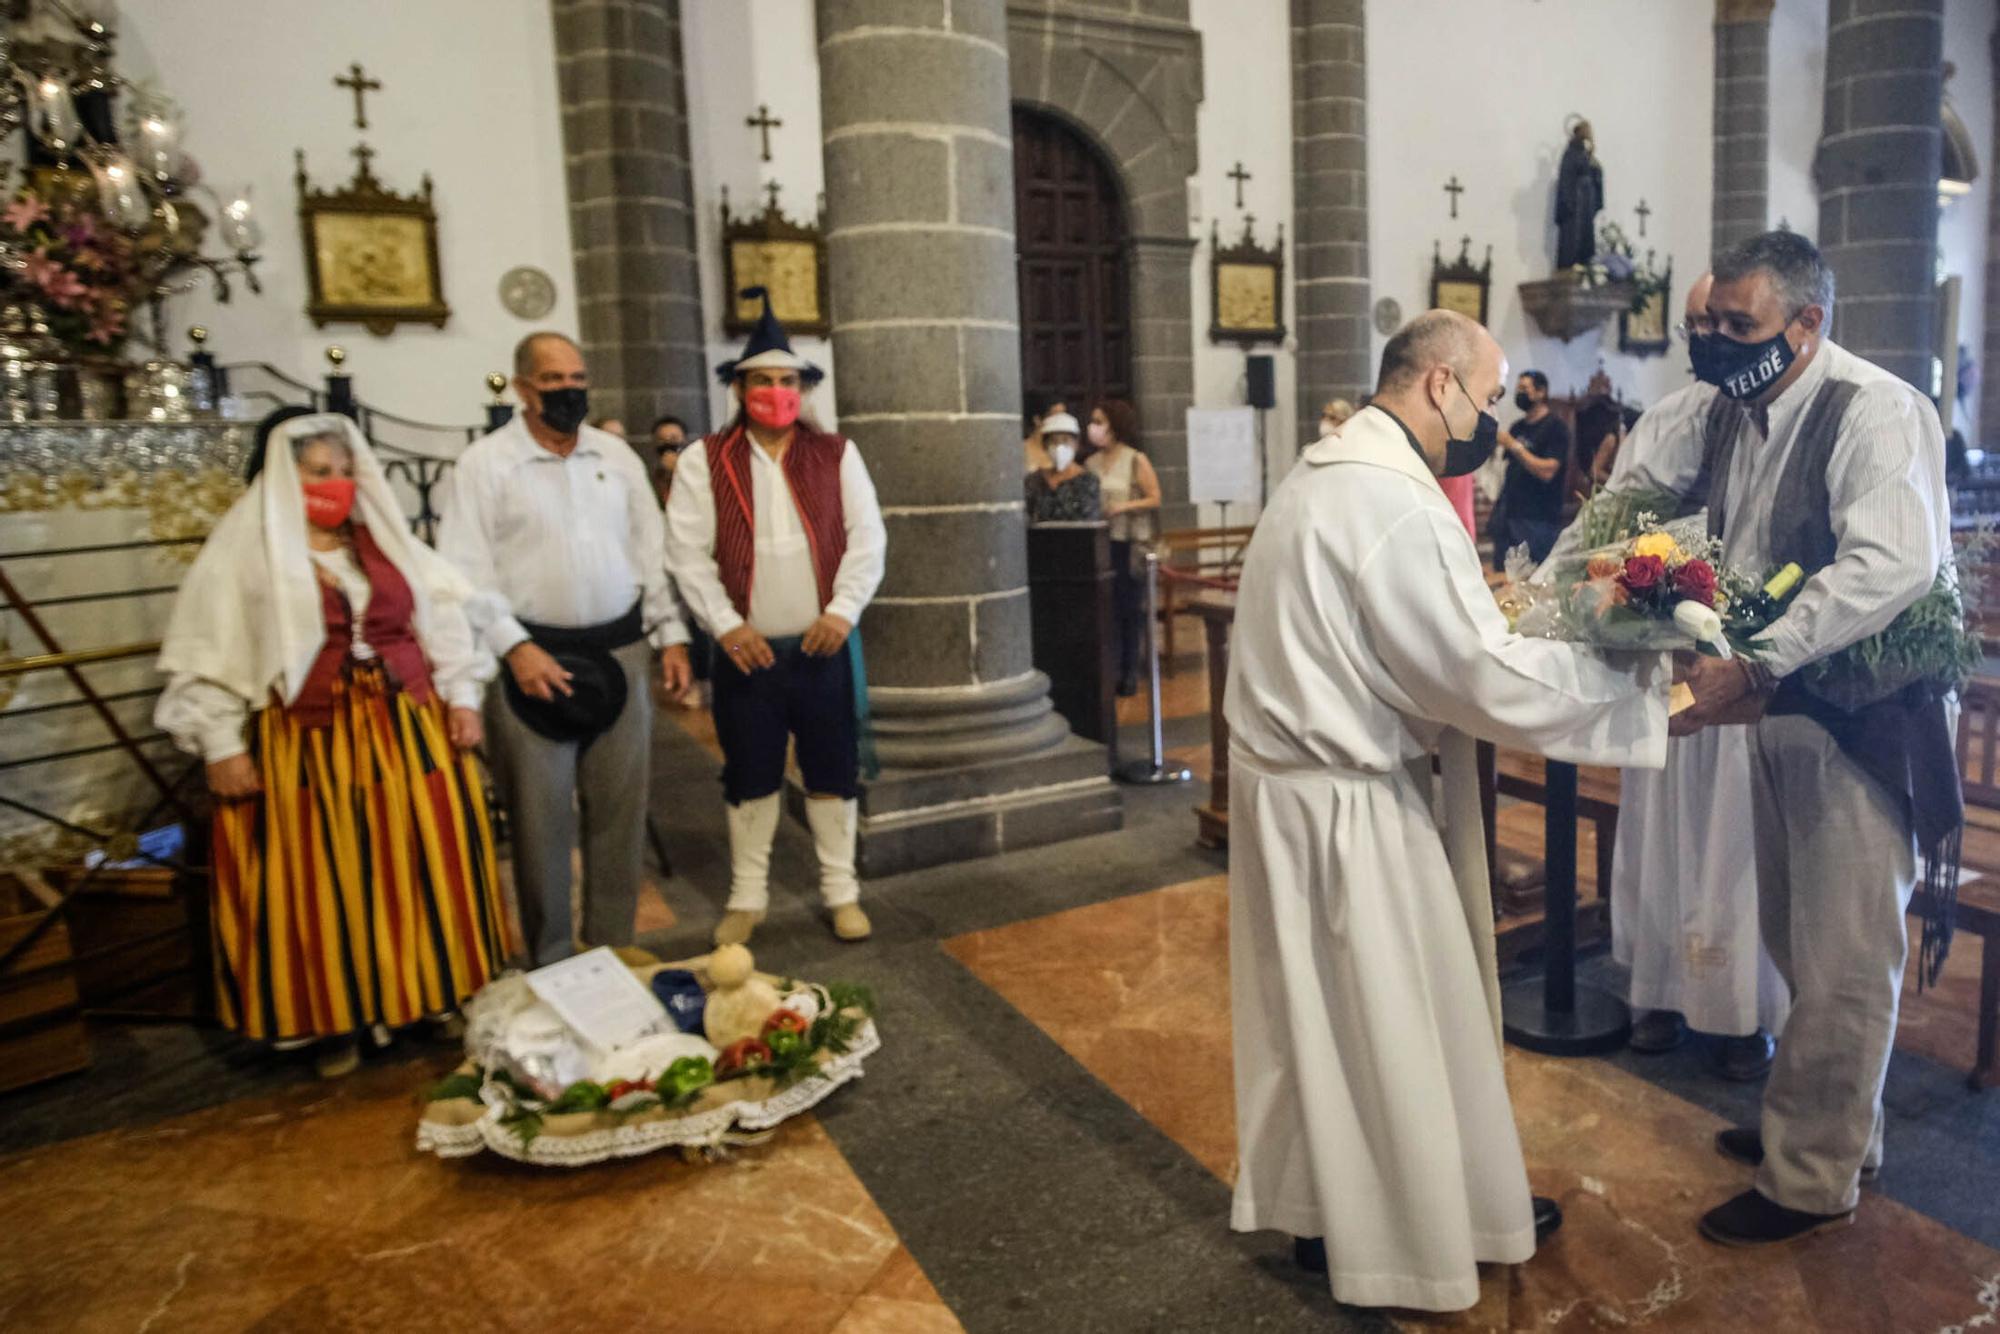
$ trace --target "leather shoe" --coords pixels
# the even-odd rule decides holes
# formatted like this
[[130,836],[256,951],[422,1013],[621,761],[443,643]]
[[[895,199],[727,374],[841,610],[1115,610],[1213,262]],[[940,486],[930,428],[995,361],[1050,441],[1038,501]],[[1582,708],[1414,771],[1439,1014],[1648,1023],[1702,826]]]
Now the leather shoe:
[[1633,1051],[1645,1054],[1662,1054],[1678,1048],[1686,1039],[1688,1030],[1683,1016],[1678,1012],[1667,1010],[1653,1010],[1645,1013],[1634,1023],[1628,1044]]
[[1716,1072],[1723,1078],[1737,1082],[1753,1082],[1764,1077],[1772,1067],[1775,1055],[1775,1040],[1770,1033],[1760,1028],[1755,1033],[1745,1036],[1732,1036],[1721,1039],[1714,1048]]
[[1742,1193],[1707,1213],[1700,1221],[1699,1230],[1710,1241],[1733,1247],[1758,1247],[1798,1240],[1815,1233],[1847,1225],[1853,1221],[1853,1211],[1824,1215],[1790,1209],[1769,1199],[1754,1189]]
[[1532,1200],[1533,1215],[1536,1240],[1538,1247],[1563,1226],[1563,1213],[1561,1207],[1553,1198],[1534,1196]]
[[[1753,1167],[1760,1166],[1766,1156],[1759,1129],[1744,1127],[1732,1127],[1719,1132],[1715,1139],[1716,1148],[1724,1156]],[[1879,1174],[1879,1165],[1864,1164],[1859,1173],[1861,1181],[1872,1182]]]
[[1307,1272],[1322,1275],[1328,1273],[1328,1262],[1323,1237],[1300,1237],[1294,1239],[1294,1260],[1298,1267]]

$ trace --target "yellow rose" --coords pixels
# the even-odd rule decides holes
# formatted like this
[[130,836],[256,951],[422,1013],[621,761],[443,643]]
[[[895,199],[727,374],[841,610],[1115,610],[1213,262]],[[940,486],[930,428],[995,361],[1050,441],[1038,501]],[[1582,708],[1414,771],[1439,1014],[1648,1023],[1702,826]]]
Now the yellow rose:
[[1632,543],[1631,554],[1635,556],[1656,556],[1669,563],[1681,558],[1682,554],[1674,539],[1665,532],[1655,532],[1642,535]]

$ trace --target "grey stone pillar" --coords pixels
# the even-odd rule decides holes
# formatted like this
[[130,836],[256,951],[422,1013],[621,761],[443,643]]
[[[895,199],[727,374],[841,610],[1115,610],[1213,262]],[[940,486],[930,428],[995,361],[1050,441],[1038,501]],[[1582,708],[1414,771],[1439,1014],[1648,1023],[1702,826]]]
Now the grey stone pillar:
[[1291,0],[1292,95],[1294,150],[1294,279],[1297,340],[1297,393],[1299,430],[1308,431],[1326,398],[1340,394],[1357,402],[1374,388],[1370,352],[1364,0]]
[[679,0],[552,0],[575,269],[580,338],[592,372],[594,411],[621,417],[633,431],[642,431],[663,411],[682,417],[696,433],[707,428],[708,396],[697,264]]
[[1768,229],[1769,121],[1769,35],[1775,0],[1716,0],[1714,28],[1712,253]]
[[[2000,442],[2000,163],[1989,162],[1986,168],[1989,176],[1989,225],[1985,280],[1985,325],[1981,362],[1979,440],[1970,443],[1986,444],[1989,451],[1994,447],[1990,442]],[[1996,132],[1995,144],[2000,146],[2000,79],[1995,79],[1993,91],[1993,121]],[[2000,27],[1996,27],[1990,41],[1990,52],[1994,70],[2000,71]]]
[[1941,144],[1942,0],[1830,0],[1823,136],[1814,170],[1820,196],[1819,245],[1834,269],[1838,286],[1834,335],[1844,346],[1928,392],[1934,340],[1935,272]]
[[1133,296],[1135,317],[1142,307],[1147,316],[1133,319],[1135,401],[1144,448],[1159,477],[1163,496],[1159,521],[1162,531],[1195,525],[1198,509],[1188,502],[1186,411],[1193,404],[1192,303],[1189,276],[1195,240],[1176,236],[1134,236],[1128,248],[1128,283]]
[[863,621],[881,775],[862,799],[860,862],[864,874],[880,875],[1121,826],[1123,806],[1107,778],[1104,748],[1075,738],[1049,704],[1047,678],[1032,668],[1018,439],[1019,369],[1008,57],[1004,0],[817,0],[832,332],[841,429],[857,441],[877,483],[888,533],[887,577]]

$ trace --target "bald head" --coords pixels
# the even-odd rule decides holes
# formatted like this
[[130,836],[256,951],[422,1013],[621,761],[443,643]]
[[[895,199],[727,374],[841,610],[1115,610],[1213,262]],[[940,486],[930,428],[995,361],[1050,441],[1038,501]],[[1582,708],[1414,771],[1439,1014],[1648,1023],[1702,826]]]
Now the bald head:
[[1448,439],[1470,439],[1481,414],[1500,398],[1506,380],[1507,360],[1491,334],[1479,323],[1457,312],[1435,309],[1415,317],[1392,337],[1385,348],[1373,404],[1393,414],[1417,439],[1434,471],[1442,471]]
[[1684,318],[1690,333],[1712,333],[1713,325],[1706,310],[1714,284],[1713,272],[1703,272],[1689,288],[1684,305]]
[[538,362],[552,357],[563,358],[563,350],[580,362],[583,356],[576,343],[566,335],[557,331],[544,330],[530,333],[519,340],[514,351],[513,364],[516,377],[533,380],[538,367]]

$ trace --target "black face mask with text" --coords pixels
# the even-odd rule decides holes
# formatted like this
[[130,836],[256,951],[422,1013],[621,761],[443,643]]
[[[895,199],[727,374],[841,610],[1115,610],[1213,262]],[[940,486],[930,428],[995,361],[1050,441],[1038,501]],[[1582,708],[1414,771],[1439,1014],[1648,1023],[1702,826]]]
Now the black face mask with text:
[[588,389],[581,387],[565,387],[540,391],[539,416],[547,427],[559,435],[573,435],[588,416]]
[[1474,472],[1491,458],[1497,443],[1499,423],[1491,413],[1481,410],[1454,370],[1453,379],[1460,391],[1479,414],[1470,440],[1454,437],[1449,420],[1439,408],[1439,413],[1447,428],[1446,457],[1441,476],[1448,478],[1461,476]]
[[1799,355],[1785,337],[1785,330],[1781,329],[1773,337],[1756,343],[1744,343],[1718,333],[1690,336],[1689,351],[1691,366],[1697,380],[1716,386],[1727,397],[1739,401],[1755,400],[1786,374]]

